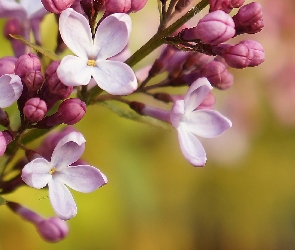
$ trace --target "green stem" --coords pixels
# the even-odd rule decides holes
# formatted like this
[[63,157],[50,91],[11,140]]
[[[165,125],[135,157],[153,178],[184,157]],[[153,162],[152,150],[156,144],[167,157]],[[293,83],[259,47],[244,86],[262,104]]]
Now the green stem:
[[144,45],[138,50],[129,58],[124,62],[131,67],[132,67],[148,55],[153,51],[160,46],[165,43],[165,38],[170,35],[189,20],[197,14],[204,8],[208,5],[208,0],[202,0],[202,1],[198,3],[195,7],[191,9],[183,16],[175,22],[165,29],[157,33]]

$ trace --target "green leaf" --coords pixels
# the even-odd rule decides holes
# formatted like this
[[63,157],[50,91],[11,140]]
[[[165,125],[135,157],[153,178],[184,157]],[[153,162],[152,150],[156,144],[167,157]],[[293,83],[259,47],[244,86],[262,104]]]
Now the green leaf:
[[5,205],[7,203],[5,199],[0,196],[0,206],[3,205]]
[[39,52],[45,56],[49,58],[54,61],[56,60],[60,60],[60,58],[52,51],[45,49],[40,46],[30,42],[26,41],[22,36],[18,35],[12,35],[10,34],[11,37],[17,40],[19,40],[25,44]]
[[106,107],[121,117],[138,122],[146,124],[168,130],[170,128],[169,124],[166,123],[156,119],[146,116],[142,116],[131,110],[127,110],[120,107],[116,105],[114,105],[108,102],[101,102],[100,104]]

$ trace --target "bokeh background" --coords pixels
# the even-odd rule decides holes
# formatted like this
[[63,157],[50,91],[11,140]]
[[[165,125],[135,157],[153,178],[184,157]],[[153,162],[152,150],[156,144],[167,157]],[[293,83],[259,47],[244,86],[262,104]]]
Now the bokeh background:
[[[267,59],[263,66],[241,70],[231,70],[235,77],[235,84],[229,91],[214,91],[217,97],[217,109],[230,118],[233,122],[233,128],[220,137],[203,141],[208,157],[208,162],[204,168],[194,168],[187,163],[180,152],[176,132],[172,129],[162,129],[121,118],[103,106],[99,105],[89,107],[86,116],[76,127],[87,138],[86,151],[83,158],[106,174],[109,180],[109,184],[91,194],[83,194],[72,191],[78,206],[78,215],[69,221],[70,233],[66,239],[56,244],[44,242],[39,236],[32,225],[24,221],[4,206],[0,206],[0,250],[26,250],[78,249],[97,250],[178,250],[182,249],[215,250],[228,250],[295,249],[295,73],[295,4],[294,0],[274,1],[260,0],[264,10],[265,29],[259,34],[247,37],[259,41],[265,48]],[[138,13],[131,14],[134,23],[130,45],[131,51],[135,51],[156,31],[158,21],[157,4],[151,0],[145,9]],[[5,196],[6,199],[18,202],[48,217],[53,215],[46,190],[38,190],[23,186],[13,194]],[[52,48],[57,29],[53,15],[48,15],[42,25],[43,29],[44,47]],[[9,43],[0,37],[0,56],[13,55]],[[154,54],[142,63],[136,66],[136,70],[153,60]],[[196,18],[203,16],[208,12],[204,9]],[[2,28],[5,20],[0,20]],[[240,37],[235,40],[246,38]]]

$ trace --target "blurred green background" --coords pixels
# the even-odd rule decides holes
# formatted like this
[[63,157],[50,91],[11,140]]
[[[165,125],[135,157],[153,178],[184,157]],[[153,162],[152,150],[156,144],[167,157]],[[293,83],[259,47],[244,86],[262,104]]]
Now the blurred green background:
[[[235,85],[228,91],[215,91],[217,98],[217,109],[233,120],[233,128],[219,138],[202,141],[207,152],[208,161],[205,167],[197,168],[190,166],[183,157],[179,148],[176,132],[172,129],[161,129],[120,118],[105,107],[98,105],[89,107],[86,116],[76,127],[87,138],[86,149],[83,158],[107,175],[110,183],[89,195],[71,191],[78,205],[78,215],[69,221],[70,233],[66,239],[56,244],[44,242],[39,236],[32,225],[24,221],[4,206],[0,206],[0,250],[7,250],[92,249],[148,250],[213,249],[228,250],[295,249],[295,103],[295,88],[294,13],[295,5],[292,0],[288,1],[275,0],[271,5],[264,1],[258,1],[264,6],[265,22],[266,28],[258,35],[246,36],[262,43],[266,50],[267,60],[262,66],[243,70],[231,70],[235,77]],[[158,21],[156,4],[151,1],[141,13],[131,14],[134,24],[130,45],[133,52],[156,30]],[[23,186],[13,194],[4,197],[10,200],[18,202],[48,217],[53,215],[46,190],[38,190]],[[53,15],[48,15],[43,25],[44,47],[53,47],[52,40],[56,33]],[[12,54],[9,43],[1,38],[0,57]],[[206,15],[205,9],[197,17]],[[1,28],[5,20],[0,20]]]

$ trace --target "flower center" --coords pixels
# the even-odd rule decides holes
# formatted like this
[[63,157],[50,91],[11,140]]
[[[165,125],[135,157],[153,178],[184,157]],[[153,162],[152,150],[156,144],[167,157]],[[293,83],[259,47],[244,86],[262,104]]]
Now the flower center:
[[49,174],[51,174],[52,175],[56,170],[54,166],[49,172]]
[[96,61],[94,60],[88,60],[87,64],[88,66],[92,66],[92,67],[96,66]]

